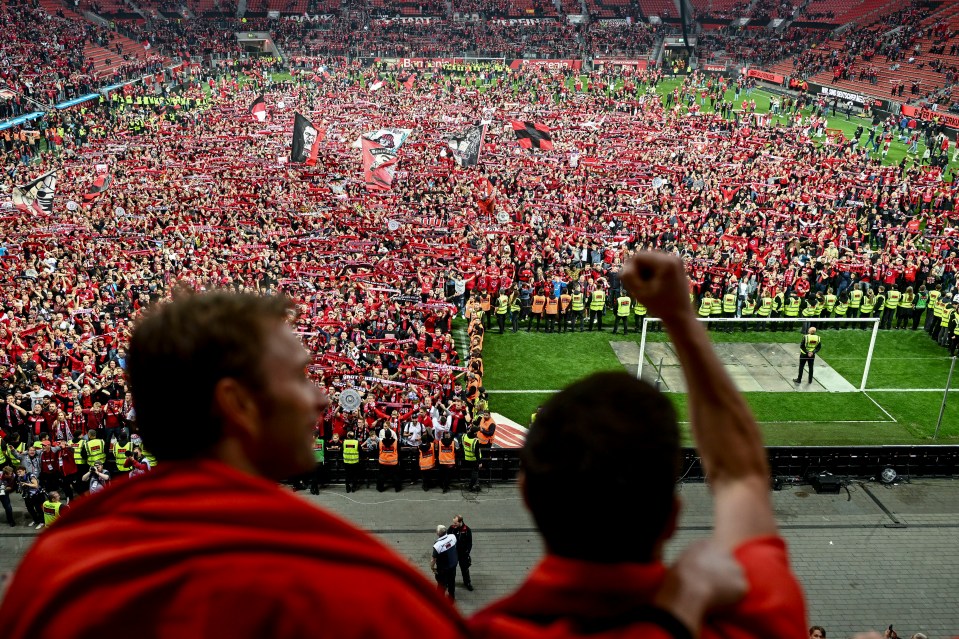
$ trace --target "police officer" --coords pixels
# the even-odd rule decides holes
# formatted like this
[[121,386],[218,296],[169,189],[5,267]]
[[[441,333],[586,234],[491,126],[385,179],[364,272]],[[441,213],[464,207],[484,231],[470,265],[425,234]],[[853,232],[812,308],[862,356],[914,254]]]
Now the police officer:
[[800,349],[799,371],[797,379],[793,380],[796,384],[801,383],[803,372],[806,365],[809,367],[808,384],[812,384],[815,355],[821,348],[821,339],[816,333],[816,327],[810,327],[801,340]]

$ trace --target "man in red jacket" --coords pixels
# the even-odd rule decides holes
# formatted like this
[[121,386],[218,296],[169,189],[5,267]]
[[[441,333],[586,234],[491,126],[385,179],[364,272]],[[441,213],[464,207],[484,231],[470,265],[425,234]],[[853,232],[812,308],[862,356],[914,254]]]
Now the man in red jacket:
[[[515,593],[474,615],[471,623],[478,638],[640,636],[640,626],[652,624],[677,637],[678,621],[651,607],[669,581],[662,560],[663,546],[676,529],[680,502],[674,488],[680,473],[679,432],[671,400],[647,384],[624,373],[598,373],[571,385],[546,403],[531,426],[522,453],[521,492],[546,543],[547,555]],[[750,585],[743,600],[708,616],[701,637],[807,639],[803,593],[790,569],[785,544],[778,534],[769,495],[769,469],[759,430],[746,404],[720,362],[687,297],[688,283],[681,260],[658,252],[635,255],[620,276],[632,296],[666,325],[686,378],[692,428],[713,495],[715,524],[711,542],[733,554]],[[626,508],[634,512],[640,524],[630,526],[624,534],[612,536],[602,522]]]
[[[330,402],[305,373],[310,357],[286,323],[288,303],[280,298],[215,293],[183,296],[146,314],[131,339],[127,364],[140,432],[162,464],[136,481],[116,482],[98,494],[80,502],[34,544],[18,570],[0,607],[0,618],[6,619],[3,636],[77,638],[111,634],[117,626],[150,628],[150,636],[184,639],[216,636],[243,637],[462,637],[467,632],[463,620],[422,575],[367,533],[279,488],[276,481],[314,469],[313,430]],[[354,592],[370,589],[390,593],[391,606],[356,614]],[[65,567],[63,557],[83,548],[83,562]],[[47,596],[66,603],[51,609]]]

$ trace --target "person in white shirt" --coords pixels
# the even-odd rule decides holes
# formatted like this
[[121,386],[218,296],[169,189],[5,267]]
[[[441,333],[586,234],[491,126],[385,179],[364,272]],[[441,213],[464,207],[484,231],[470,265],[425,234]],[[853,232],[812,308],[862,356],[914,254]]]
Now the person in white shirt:
[[437,405],[432,408],[430,412],[432,422],[434,439],[439,441],[442,437],[444,432],[450,432],[452,423],[452,417],[448,410],[443,405]]
[[424,431],[422,424],[417,420],[412,420],[405,425],[401,442],[404,446],[417,447],[422,443],[423,429]]
[[35,383],[31,388],[33,389],[25,394],[31,401],[31,410],[38,405],[42,405],[42,401],[44,397],[50,397],[54,394],[50,391],[42,388],[39,384]]

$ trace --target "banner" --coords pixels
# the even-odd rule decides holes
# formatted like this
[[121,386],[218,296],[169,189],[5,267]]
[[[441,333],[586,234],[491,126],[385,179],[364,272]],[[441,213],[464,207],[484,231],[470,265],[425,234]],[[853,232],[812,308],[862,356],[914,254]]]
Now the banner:
[[403,24],[428,24],[439,19],[439,18],[427,16],[419,16],[415,17],[409,16],[396,16],[398,17],[376,18],[371,20],[371,23],[379,25],[388,25],[396,23]]
[[884,109],[888,107],[888,100],[877,98],[873,96],[866,95],[817,84],[813,83],[808,83],[808,88],[812,93],[816,93],[831,98],[838,98],[842,102],[851,101],[855,104],[860,105],[868,105],[874,108],[880,108]]
[[544,23],[557,22],[556,18],[509,18],[505,19],[495,19],[490,22],[500,25],[518,25],[535,26]]
[[643,70],[647,68],[648,64],[648,59],[624,58],[594,58],[593,62],[594,66],[604,66],[606,65],[624,67],[634,67],[638,70]]
[[537,148],[543,150],[553,150],[551,134],[551,129],[545,124],[532,122],[511,120],[510,122],[519,144],[523,148],[528,149]]
[[509,62],[510,69],[517,70],[523,66],[531,66],[539,68],[555,69],[560,70],[570,70],[579,71],[582,67],[582,61],[570,59],[560,60],[538,59],[514,59]]
[[14,186],[12,193],[12,199],[14,206],[25,212],[31,212],[43,215],[52,214],[52,207],[56,184],[56,173],[58,169],[54,169],[23,185]]
[[400,58],[399,65],[403,68],[440,68],[446,64],[464,64],[464,58]]
[[901,110],[903,116],[914,117],[926,121],[931,121],[937,117],[946,126],[952,128],[959,128],[959,115],[946,112],[936,111],[926,108],[920,108],[913,106],[903,104]]
[[448,141],[448,145],[457,164],[462,167],[475,166],[478,164],[481,152],[483,138],[485,133],[485,126],[479,124],[471,127],[460,133],[451,136]]
[[326,135],[314,127],[312,123],[297,111],[295,115],[290,161],[312,166],[317,163],[318,148],[320,143]]
[[746,76],[781,85],[784,83],[785,79],[786,78],[782,75],[751,68],[747,70]]
[[265,121],[267,115],[265,102],[262,92],[252,103],[249,109],[250,114],[253,116],[254,120],[261,123]]
[[724,64],[711,64],[707,63],[707,64],[702,65],[701,69],[706,72],[715,73],[723,73],[727,71],[727,66]]
[[365,187],[370,190],[384,191],[391,189],[398,159],[394,148],[385,148],[376,142],[364,137],[362,141],[364,177]]
[[395,151],[401,148],[412,131],[412,129],[396,128],[383,128],[362,135],[352,146],[355,148],[364,148],[362,143],[365,139],[371,141],[382,147]]
[[88,187],[83,196],[84,203],[91,203],[100,197],[110,186],[112,182],[112,178],[109,174],[101,173],[95,179],[92,184]]

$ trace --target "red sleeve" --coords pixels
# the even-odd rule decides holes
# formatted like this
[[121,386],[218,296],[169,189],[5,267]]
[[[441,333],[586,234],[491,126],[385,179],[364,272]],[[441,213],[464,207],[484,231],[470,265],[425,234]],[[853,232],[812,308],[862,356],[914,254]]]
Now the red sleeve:
[[702,634],[703,639],[715,639],[719,637],[776,637],[780,639],[805,639],[808,625],[803,591],[790,567],[787,549],[784,541],[775,535],[748,540],[734,551],[734,556],[743,568],[749,587],[746,597],[726,614],[718,615]]

